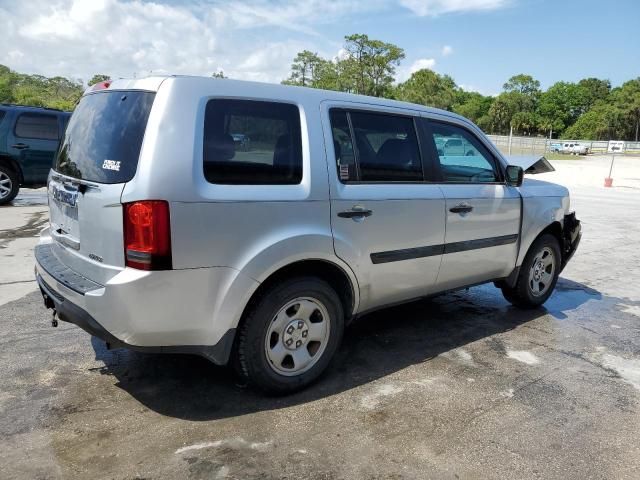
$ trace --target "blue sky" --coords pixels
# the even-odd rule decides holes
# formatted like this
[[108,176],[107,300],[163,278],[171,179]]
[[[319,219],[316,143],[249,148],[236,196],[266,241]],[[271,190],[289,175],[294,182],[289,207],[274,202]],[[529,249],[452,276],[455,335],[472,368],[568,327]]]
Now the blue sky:
[[[367,33],[379,36],[405,47],[409,64],[414,57],[436,57],[436,71],[449,74],[460,84],[474,86],[486,93],[498,92],[507,78],[516,73],[528,73],[539,79],[545,88],[559,80],[574,81],[587,77],[609,78],[615,85],[640,75],[640,0],[624,0],[611,2],[605,7],[606,2],[591,0],[514,0],[503,8],[488,11],[451,14],[435,17],[413,17],[404,14],[391,16],[386,19],[374,18],[357,26]],[[439,57],[437,47],[441,44],[451,45],[455,52],[445,58]]]
[[28,2],[0,0],[0,13],[5,29],[4,41],[0,43],[0,62],[18,71],[48,75],[62,75],[86,80],[96,72],[119,77],[142,76],[152,73],[173,73],[207,75],[220,70],[234,78],[277,82],[285,77],[296,52],[307,48],[329,58],[338,56],[344,34],[365,33],[371,37],[394,43],[405,49],[406,58],[397,72],[400,79],[407,78],[411,71],[423,66],[451,75],[460,86],[495,95],[511,75],[529,72],[546,87],[559,80],[574,81],[591,76],[610,79],[615,86],[640,75],[640,0],[619,0],[607,3],[593,0],[252,0],[32,0]]

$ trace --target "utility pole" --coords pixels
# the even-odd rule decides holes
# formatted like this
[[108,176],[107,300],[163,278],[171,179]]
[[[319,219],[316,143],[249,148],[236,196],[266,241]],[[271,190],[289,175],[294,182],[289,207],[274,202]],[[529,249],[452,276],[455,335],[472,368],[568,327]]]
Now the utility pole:
[[510,128],[508,147],[508,154],[511,155],[512,145],[513,127],[512,125]]

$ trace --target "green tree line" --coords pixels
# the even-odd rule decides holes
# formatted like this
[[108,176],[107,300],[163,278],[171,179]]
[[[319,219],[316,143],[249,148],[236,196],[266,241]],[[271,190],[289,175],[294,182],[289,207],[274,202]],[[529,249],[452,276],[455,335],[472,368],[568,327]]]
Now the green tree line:
[[428,69],[417,70],[404,82],[396,82],[396,70],[405,56],[403,49],[395,45],[370,38],[364,34],[347,35],[341,53],[336,59],[327,59],[307,50],[298,53],[294,59],[289,77],[281,83],[285,84],[327,89],[394,99],[416,103],[456,112],[472,120],[488,133],[507,134],[513,127],[514,134],[597,140],[619,139],[638,140],[640,131],[640,77],[626,82],[620,87],[612,88],[609,79],[585,78],[576,83],[559,81],[545,90],[540,89],[540,82],[529,75],[519,74],[507,80],[501,93],[494,97],[461,89],[450,76],[440,74]]
[[[62,110],[72,110],[81,96],[85,87],[81,80],[74,80],[59,76],[49,78],[41,75],[32,75],[15,72],[4,65],[0,65],[0,103],[7,103],[54,108]],[[97,74],[89,80],[88,85],[109,79],[107,75]]]
[[[515,134],[598,140],[618,139],[638,140],[640,132],[640,77],[630,80],[614,89],[607,79],[588,78],[575,82],[557,82],[544,91],[540,87],[540,82],[529,75],[521,74],[511,77],[503,86],[503,91],[495,97],[465,90],[456,84],[453,78],[425,69],[414,72],[406,81],[397,82],[397,70],[405,56],[404,50],[393,44],[370,38],[362,33],[345,36],[343,49],[337,58],[327,59],[307,50],[298,53],[294,59],[289,77],[282,83],[390,98],[426,105],[456,112],[472,120],[488,133],[507,134],[512,127]],[[49,77],[19,73],[0,64],[0,103],[12,103],[72,110],[85,89],[82,81],[59,76]],[[109,79],[108,75],[95,74],[87,85]],[[219,72],[213,75],[225,78],[223,73]]]

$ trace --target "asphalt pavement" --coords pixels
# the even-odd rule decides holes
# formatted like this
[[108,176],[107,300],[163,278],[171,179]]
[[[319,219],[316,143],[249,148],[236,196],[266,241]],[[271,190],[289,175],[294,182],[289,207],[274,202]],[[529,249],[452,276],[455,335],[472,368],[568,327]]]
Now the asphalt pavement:
[[317,384],[298,394],[282,398],[267,398],[239,386],[227,370],[192,356],[138,354],[124,350],[106,351],[105,344],[67,323],[53,329],[33,279],[32,249],[38,232],[47,222],[45,191],[24,191],[12,206],[0,208],[0,478],[50,478],[425,479],[531,479],[640,479],[640,221],[640,162],[621,163],[612,189],[602,188],[600,170],[609,170],[605,159],[557,162],[558,171],[541,177],[570,185],[573,205],[583,223],[583,240],[577,253],[562,275],[556,291],[544,308],[526,312],[510,306],[493,286],[483,286],[376,312],[362,318],[348,329],[336,362]]

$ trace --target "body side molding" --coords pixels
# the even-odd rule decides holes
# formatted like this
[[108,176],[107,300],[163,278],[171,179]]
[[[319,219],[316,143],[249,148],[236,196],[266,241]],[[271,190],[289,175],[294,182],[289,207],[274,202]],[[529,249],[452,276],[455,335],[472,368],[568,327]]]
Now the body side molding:
[[517,242],[519,235],[517,234],[508,235],[443,244],[380,252],[371,253],[370,256],[372,263],[377,264],[392,262],[425,257],[465,251],[509,244]]

